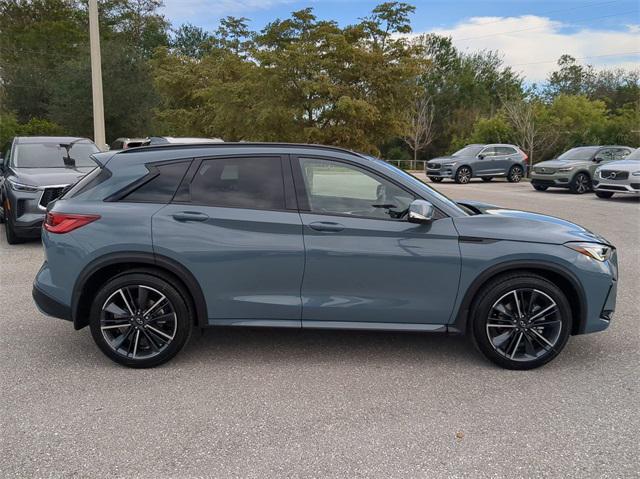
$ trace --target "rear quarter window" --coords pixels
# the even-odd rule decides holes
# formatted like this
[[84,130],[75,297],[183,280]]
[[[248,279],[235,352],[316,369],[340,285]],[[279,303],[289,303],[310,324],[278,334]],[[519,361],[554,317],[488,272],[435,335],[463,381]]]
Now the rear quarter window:
[[61,195],[61,199],[69,199],[75,197],[92,189],[112,176],[111,175],[110,171],[105,168],[97,167],[86,175],[72,186],[68,187],[69,189]]
[[187,161],[181,161],[160,165],[149,165],[150,173],[142,180],[142,184],[138,186],[131,192],[122,198],[121,201],[138,202],[163,203],[169,203],[173,197],[191,162],[190,160]]

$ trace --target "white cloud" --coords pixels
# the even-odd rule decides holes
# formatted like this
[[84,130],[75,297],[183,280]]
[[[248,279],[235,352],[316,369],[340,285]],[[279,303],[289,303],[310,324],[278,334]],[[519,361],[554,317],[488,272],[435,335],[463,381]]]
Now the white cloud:
[[569,54],[577,58],[585,58],[579,62],[597,67],[611,67],[640,68],[640,54],[621,56],[609,56],[613,54],[633,52],[640,52],[640,24],[622,25],[616,30],[587,28],[566,31],[569,25],[543,17],[531,15],[524,15],[517,17],[473,17],[457,24],[451,28],[432,29],[433,33],[452,37],[454,43],[460,50],[468,52],[480,50],[496,50],[503,55],[505,63],[524,75],[529,82],[539,82],[544,80],[550,72],[556,69],[556,60],[563,54]]

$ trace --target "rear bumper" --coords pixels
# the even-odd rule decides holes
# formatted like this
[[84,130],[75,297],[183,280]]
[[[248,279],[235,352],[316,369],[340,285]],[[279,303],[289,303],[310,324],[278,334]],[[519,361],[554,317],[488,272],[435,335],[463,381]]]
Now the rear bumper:
[[32,290],[32,294],[35,304],[42,313],[49,316],[70,321],[72,321],[71,313],[71,309],[45,293],[42,291],[34,284]]

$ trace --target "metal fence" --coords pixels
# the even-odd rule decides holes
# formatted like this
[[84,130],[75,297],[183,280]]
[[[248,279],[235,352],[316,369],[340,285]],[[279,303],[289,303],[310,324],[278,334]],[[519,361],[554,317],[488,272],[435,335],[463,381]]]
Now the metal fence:
[[412,171],[424,171],[427,160],[389,160],[385,159],[385,161],[398,167],[405,170]]

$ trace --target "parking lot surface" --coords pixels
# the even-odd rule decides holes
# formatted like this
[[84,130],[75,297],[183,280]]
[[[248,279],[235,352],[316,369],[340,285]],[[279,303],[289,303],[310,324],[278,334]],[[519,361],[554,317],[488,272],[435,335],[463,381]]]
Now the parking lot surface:
[[435,335],[353,332],[223,329],[196,331],[184,351],[167,365],[152,370],[133,370],[118,366],[100,353],[86,328],[76,333],[70,323],[40,315],[31,299],[31,283],[44,257],[39,242],[9,247],[0,225],[0,477],[533,477],[638,477],[640,449],[640,351],[640,202],[631,198],[598,199],[593,195],[575,196],[563,191],[535,192],[528,183],[474,182],[468,185],[438,184],[435,188],[456,199],[471,199],[558,216],[583,225],[609,238],[619,249],[620,272],[617,310],[611,327],[604,333],[574,337],[556,360],[541,369],[523,372],[502,370],[483,359],[466,338]]

